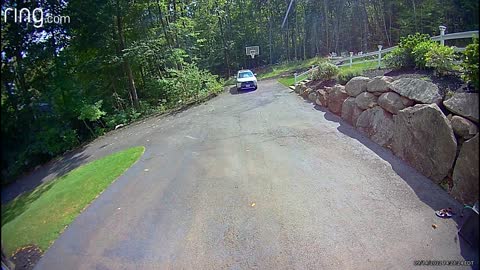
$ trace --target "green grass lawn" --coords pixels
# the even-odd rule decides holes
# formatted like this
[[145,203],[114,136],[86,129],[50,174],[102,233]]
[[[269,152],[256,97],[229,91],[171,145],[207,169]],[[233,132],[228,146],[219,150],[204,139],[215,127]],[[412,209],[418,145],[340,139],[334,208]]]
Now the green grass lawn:
[[[378,63],[376,61],[374,62],[369,62],[358,64],[353,64],[352,67],[346,66],[339,67],[339,75],[350,74],[358,74],[359,77],[364,71],[375,69],[378,67]],[[293,75],[288,77],[280,78],[277,80],[282,84],[288,87],[294,84],[294,79]],[[301,80],[306,79],[308,75],[305,75],[299,78]]]
[[[290,77],[279,78],[278,81],[279,82],[285,86],[289,86],[294,85],[294,80],[295,82],[294,76],[290,76]],[[300,81],[308,78],[308,74],[306,74],[304,75],[299,77],[298,80]]]
[[86,164],[74,170],[63,176],[41,185],[31,192],[21,195],[1,208],[2,244],[6,252],[9,256],[19,248],[31,244],[37,245],[42,251],[46,251],[69,224],[101,193],[133,164],[138,160],[145,150],[142,145],[124,150]]
[[340,67],[340,74],[353,73],[360,73],[364,71],[369,70],[376,69],[378,66],[378,62],[374,61],[373,62],[369,62],[357,64],[353,64],[351,67],[347,66],[349,65]]
[[275,77],[294,70],[306,70],[312,66],[313,65],[317,65],[320,60],[321,62],[321,58],[319,58],[315,57],[310,59],[298,61],[293,61],[286,63],[278,65],[274,65],[270,71],[263,73],[260,74],[256,77],[259,79],[263,79]]

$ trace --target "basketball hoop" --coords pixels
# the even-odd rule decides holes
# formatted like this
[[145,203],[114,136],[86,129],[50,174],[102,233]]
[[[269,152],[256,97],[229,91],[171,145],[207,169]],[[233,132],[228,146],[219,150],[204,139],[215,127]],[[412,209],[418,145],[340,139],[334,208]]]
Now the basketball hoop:
[[253,60],[255,57],[255,55],[259,55],[259,46],[249,46],[247,47],[246,48],[246,55],[252,56],[251,57]]

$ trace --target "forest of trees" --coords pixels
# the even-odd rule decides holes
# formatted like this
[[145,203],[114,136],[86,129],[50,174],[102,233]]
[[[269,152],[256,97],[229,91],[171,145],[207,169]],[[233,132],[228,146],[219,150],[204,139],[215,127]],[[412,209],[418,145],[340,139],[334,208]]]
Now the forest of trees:
[[[478,30],[478,0],[295,0],[283,28],[282,24],[290,0],[85,0],[78,1],[52,0],[22,1],[6,0],[2,3],[1,56],[2,183],[12,180],[22,172],[103,133],[119,124],[135,120],[142,115],[177,106],[193,98],[221,89],[218,78],[231,76],[239,68],[265,65],[326,55],[330,52],[359,51],[373,51],[379,43],[387,47],[395,45],[401,36],[417,32],[438,35],[438,25],[447,25],[447,32]],[[5,14],[6,8],[29,9],[41,8],[45,14],[69,16],[71,22],[45,24],[40,29],[27,22],[13,22],[13,13]],[[245,46],[260,45],[260,56],[253,61],[245,55]]]

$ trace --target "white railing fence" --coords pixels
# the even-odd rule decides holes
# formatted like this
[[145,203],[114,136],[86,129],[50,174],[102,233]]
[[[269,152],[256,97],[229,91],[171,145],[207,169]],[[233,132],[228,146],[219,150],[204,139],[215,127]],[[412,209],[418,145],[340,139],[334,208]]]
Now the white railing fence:
[[[376,51],[356,55],[352,52],[349,53],[349,56],[345,57],[330,57],[329,60],[339,67],[346,66],[352,67],[352,65],[364,63],[369,62],[377,62],[379,67],[381,66],[382,56],[392,51],[399,46],[395,46],[384,49],[382,45],[378,45],[378,50]],[[479,34],[479,30],[454,33],[449,34],[445,34],[446,26],[440,26],[440,35],[431,37],[432,41],[439,41],[443,46],[445,40],[467,39],[475,36],[478,38]],[[313,73],[319,67],[312,66],[312,68],[304,72],[299,74],[295,73],[294,78],[295,85],[306,78],[302,79],[306,74],[308,78],[312,79]],[[463,51],[466,49],[464,48],[453,47],[455,51]],[[366,60],[360,61],[355,61],[353,60],[367,58]]]

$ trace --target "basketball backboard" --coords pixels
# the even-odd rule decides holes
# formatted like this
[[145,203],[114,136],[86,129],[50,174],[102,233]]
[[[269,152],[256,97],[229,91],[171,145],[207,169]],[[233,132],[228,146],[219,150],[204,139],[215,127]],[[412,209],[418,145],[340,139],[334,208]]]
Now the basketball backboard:
[[252,59],[256,56],[254,55],[259,55],[259,46],[247,46],[246,49],[246,55],[248,55],[252,57]]

